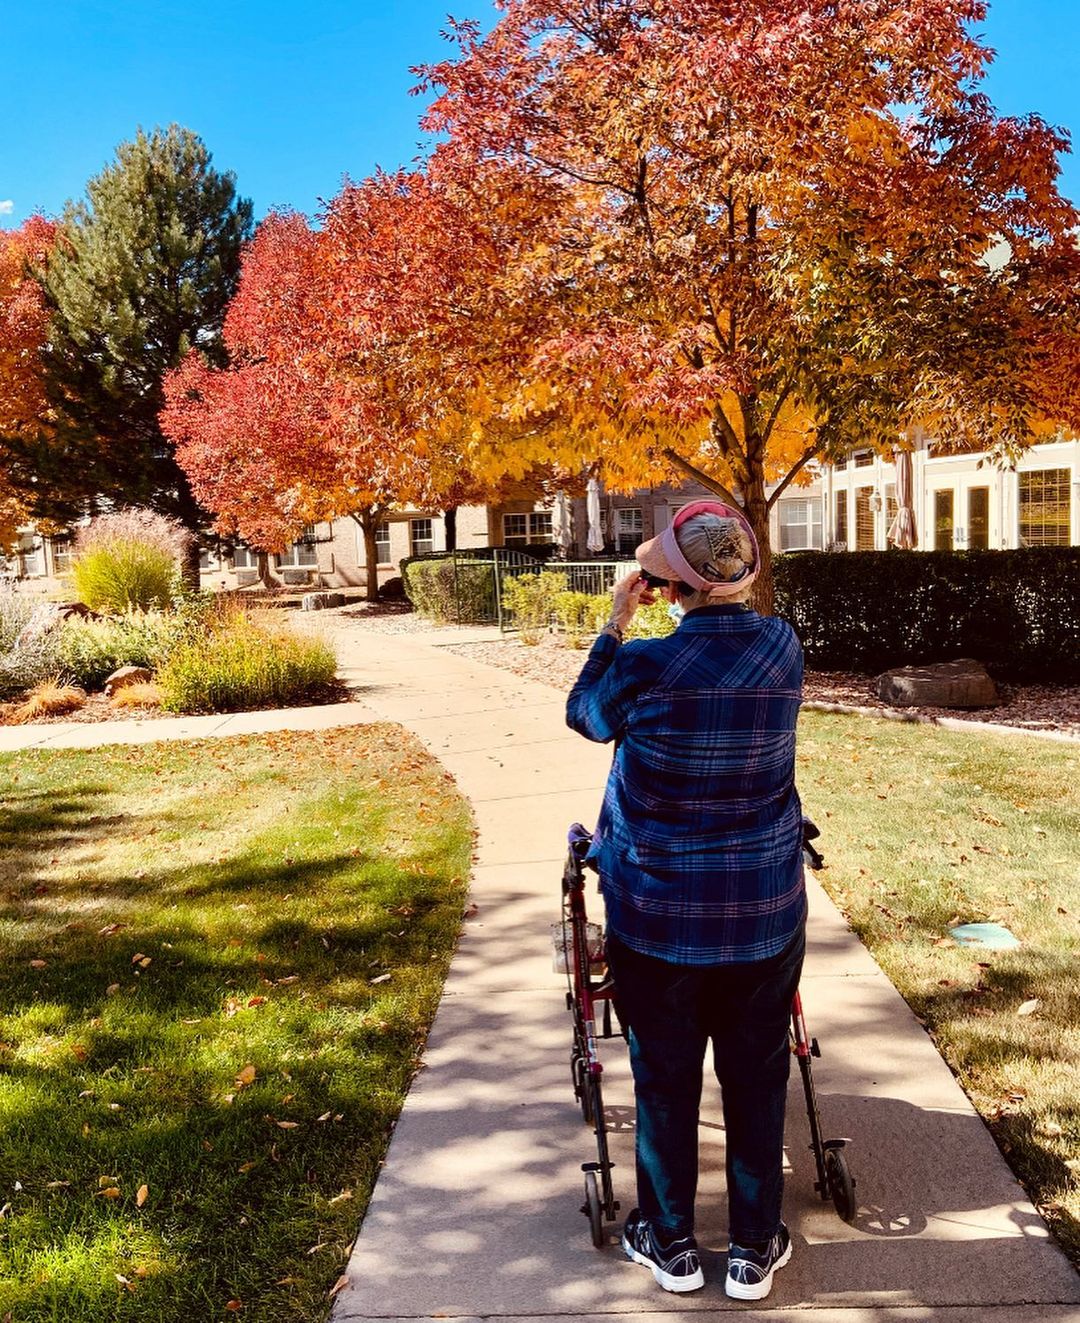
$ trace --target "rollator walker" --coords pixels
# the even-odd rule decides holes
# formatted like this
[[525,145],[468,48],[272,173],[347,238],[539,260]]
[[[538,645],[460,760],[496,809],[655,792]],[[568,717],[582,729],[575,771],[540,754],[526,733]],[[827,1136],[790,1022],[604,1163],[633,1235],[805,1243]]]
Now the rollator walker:
[[[567,973],[566,1003],[573,1025],[570,1065],[574,1097],[596,1138],[597,1160],[583,1163],[585,1201],[580,1211],[588,1217],[593,1245],[600,1247],[606,1243],[606,1224],[614,1223],[621,1204],[615,1199],[604,1112],[602,1084],[603,1068],[598,1049],[600,1040],[626,1037],[618,1018],[617,994],[605,961],[602,927],[587,920],[585,897],[585,875],[592,834],[579,823],[568,831],[568,851],[562,878],[562,920],[555,927],[557,967]],[[822,1055],[817,1039],[809,1036],[798,990],[791,1006],[790,1043],[800,1069],[817,1176],[814,1187],[824,1202],[831,1200],[839,1216],[850,1224],[856,1216],[855,1184],[844,1153],[846,1138],[823,1139],[811,1060]],[[821,869],[824,859],[812,843],[820,834],[810,819],[804,819],[804,857],[810,869]]]

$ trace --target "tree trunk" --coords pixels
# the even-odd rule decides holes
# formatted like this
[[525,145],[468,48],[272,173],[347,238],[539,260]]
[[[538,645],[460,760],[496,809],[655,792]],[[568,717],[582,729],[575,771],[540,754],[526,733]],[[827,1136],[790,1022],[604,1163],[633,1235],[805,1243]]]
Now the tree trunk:
[[280,586],[279,581],[275,580],[270,571],[270,561],[269,554],[265,551],[257,551],[257,571],[259,580],[265,589],[271,590]]
[[457,520],[458,506],[450,506],[444,512],[445,546],[445,550],[449,552],[457,551]]
[[769,514],[765,490],[764,473],[752,472],[750,483],[743,495],[743,510],[757,540],[760,556],[760,568],[753,587],[752,606],[762,615],[773,615],[774,599],[774,582],[769,527]]
[[373,602],[379,600],[380,593],[378,575],[378,555],[376,543],[376,533],[378,525],[381,520],[382,512],[374,509],[366,509],[352,515],[360,527],[363,535],[367,600]]
[[201,587],[201,574],[200,563],[201,549],[197,537],[190,533],[185,543],[180,563],[180,570],[181,580],[185,588],[193,592],[198,592]]

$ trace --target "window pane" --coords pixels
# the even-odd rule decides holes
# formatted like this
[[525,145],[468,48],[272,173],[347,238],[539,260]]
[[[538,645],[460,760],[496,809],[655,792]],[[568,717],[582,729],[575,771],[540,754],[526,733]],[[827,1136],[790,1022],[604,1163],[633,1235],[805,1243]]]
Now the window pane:
[[237,544],[233,554],[233,561],[235,570],[257,569],[257,552],[243,544]]
[[1071,510],[1070,469],[1055,469],[1019,473],[1019,528],[1020,546],[1068,545],[1070,540]]
[[869,450],[862,450],[854,453],[853,459],[855,468],[872,466],[873,461],[873,452]]
[[66,572],[70,569],[71,557],[71,544],[69,538],[52,538],[53,561],[56,573]]
[[936,491],[934,497],[934,550],[952,550],[954,545],[954,492],[950,489]]
[[782,499],[779,506],[780,550],[820,549],[822,540],[822,503],[820,498],[807,497]]
[[552,514],[549,510],[530,513],[528,517],[529,533],[529,541],[535,543],[547,543],[553,541],[552,522]]
[[874,515],[870,502],[872,487],[861,487],[856,490],[855,497],[855,540],[856,550],[873,550],[875,546]]
[[390,529],[389,524],[384,522],[376,526],[375,535],[376,558],[378,563],[383,564],[390,562]]
[[968,508],[967,512],[968,532],[967,544],[969,549],[979,550],[988,549],[989,545],[989,487],[981,486],[968,489]]
[[644,539],[643,530],[643,514],[640,508],[624,508],[615,510],[616,526],[616,539],[617,553],[621,556],[631,556]]
[[835,541],[846,545],[848,540],[847,525],[847,491],[837,491],[835,497]]
[[411,551],[413,555],[427,554],[433,551],[432,522],[430,518],[410,520],[410,537]]
[[526,514],[503,514],[503,541],[508,544],[527,541],[528,529],[528,520]]

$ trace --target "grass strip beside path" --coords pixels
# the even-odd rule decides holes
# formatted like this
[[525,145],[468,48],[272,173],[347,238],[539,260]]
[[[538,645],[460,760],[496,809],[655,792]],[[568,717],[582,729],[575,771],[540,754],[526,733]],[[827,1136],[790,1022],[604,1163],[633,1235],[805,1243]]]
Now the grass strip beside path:
[[[828,868],[820,876],[826,889],[927,1028],[989,1126],[1006,1157],[1076,1264],[1080,1261],[1080,749],[1027,738],[984,735],[807,711],[799,722],[798,779],[805,808],[820,825]],[[947,937],[947,929],[963,922],[1001,922],[1023,942],[1013,952],[961,948]]]
[[443,770],[399,726],[378,726],[84,751],[32,751],[0,758],[6,792],[0,824],[0,1294],[0,1317],[70,1323],[191,1319],[316,1320],[325,1316],[434,1012],[459,926],[473,835],[467,806]]

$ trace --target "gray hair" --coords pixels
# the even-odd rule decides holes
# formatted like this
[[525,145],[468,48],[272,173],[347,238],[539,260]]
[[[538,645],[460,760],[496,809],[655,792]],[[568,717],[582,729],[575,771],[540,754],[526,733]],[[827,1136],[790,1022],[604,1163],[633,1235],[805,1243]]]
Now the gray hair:
[[[702,513],[692,516],[676,530],[676,538],[680,549],[688,562],[703,578],[719,583],[729,583],[738,579],[742,573],[756,567],[753,543],[741,521],[734,518],[723,518],[711,513]],[[690,594],[679,594],[685,610],[721,600],[736,603],[748,600],[753,590],[752,582],[744,591],[727,594],[721,599],[710,597],[708,590],[695,591]]]

